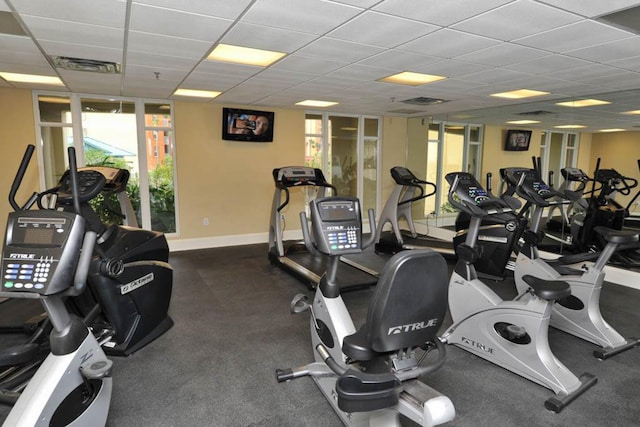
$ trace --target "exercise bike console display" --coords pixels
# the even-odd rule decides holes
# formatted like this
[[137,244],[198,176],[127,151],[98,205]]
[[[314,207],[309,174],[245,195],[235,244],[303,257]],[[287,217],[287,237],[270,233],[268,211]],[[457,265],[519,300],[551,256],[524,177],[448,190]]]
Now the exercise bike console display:
[[318,198],[310,204],[314,238],[319,252],[330,255],[338,255],[361,252],[362,244],[362,226],[358,199],[345,197]]
[[81,250],[84,234],[84,220],[75,214],[56,211],[21,211],[9,213],[2,263],[2,291],[13,292],[28,292],[49,295],[66,290],[73,282],[77,259],[77,255]]

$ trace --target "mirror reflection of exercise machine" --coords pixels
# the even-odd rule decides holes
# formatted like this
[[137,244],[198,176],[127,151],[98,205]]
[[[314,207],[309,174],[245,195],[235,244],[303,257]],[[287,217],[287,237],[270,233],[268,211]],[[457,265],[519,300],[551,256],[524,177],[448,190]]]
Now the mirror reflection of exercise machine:
[[[445,361],[445,347],[436,335],[446,314],[447,277],[448,271],[444,259],[435,252],[428,250],[405,251],[394,255],[384,267],[370,302],[365,325],[356,330],[340,292],[341,287],[336,272],[342,255],[357,253],[373,243],[374,235],[363,241],[359,202],[357,198],[339,197],[328,197],[314,200],[310,204],[312,232],[308,230],[306,214],[301,212],[301,221],[306,244],[314,246],[329,259],[328,267],[317,289],[312,304],[303,293],[295,296],[291,303],[292,315],[310,311],[310,330],[315,362],[296,369],[280,369],[276,371],[277,381],[282,382],[308,376],[312,378],[345,425],[363,427],[401,427],[401,414],[422,426],[432,426],[451,421],[455,415],[455,409],[449,399],[419,380],[443,365]],[[419,357],[420,353],[425,355],[432,350],[437,350],[438,356],[434,361]],[[369,210],[370,225],[375,223],[373,211]]]
[[474,264],[480,257],[480,250],[477,245],[480,224],[484,217],[518,209],[521,203],[512,197],[496,198],[486,191],[471,174],[465,172],[449,173],[445,178],[450,185],[449,202],[457,208],[468,213],[471,219],[466,241],[457,247],[458,260],[450,280],[449,291],[449,309],[454,324],[441,336],[445,341],[554,391],[555,395],[545,402],[545,407],[551,411],[558,412],[596,383],[597,379],[587,372],[578,378],[554,356],[550,348],[548,340],[548,329],[553,306],[556,301],[571,295],[570,285],[563,281],[549,281],[530,276],[522,277],[528,286],[525,295],[520,295],[512,300],[504,300],[478,278]]
[[[375,248],[377,252],[390,253],[395,253],[401,250],[414,249],[431,249],[445,256],[455,258],[452,242],[430,237],[426,235],[422,235],[417,232],[413,218],[412,211],[414,204],[434,195],[436,191],[436,185],[430,182],[419,179],[406,167],[396,166],[389,170],[396,185],[386,202],[380,216],[376,230]],[[402,230],[399,224],[401,220],[405,220],[410,230]],[[391,232],[382,231],[388,222],[392,228]]]
[[[315,288],[319,283],[322,275],[327,269],[329,262],[329,257],[313,248],[307,248],[302,241],[284,241],[283,237],[285,225],[284,209],[290,204],[290,189],[313,190],[317,193],[314,197],[323,197],[327,195],[327,191],[331,190],[333,196],[336,192],[335,187],[328,183],[320,169],[300,166],[292,166],[273,169],[273,177],[275,184],[275,190],[272,203],[269,233],[269,258],[272,264],[279,266],[292,274],[310,287]],[[375,275],[341,262],[337,266],[337,273],[342,290],[367,287],[376,284],[377,279]]]
[[525,200],[533,205],[529,229],[524,233],[524,242],[516,260],[514,278],[519,292],[525,293],[528,287],[523,278],[528,274],[547,280],[563,280],[571,285],[571,295],[555,302],[551,318],[551,326],[595,344],[602,348],[594,351],[594,356],[603,359],[610,357],[639,345],[640,340],[625,338],[603,319],[600,309],[600,296],[605,277],[603,269],[619,245],[637,243],[640,237],[636,231],[612,229],[597,225],[593,230],[607,243],[603,251],[596,253],[586,253],[582,260],[594,259],[593,265],[575,269],[557,269],[558,264],[549,263],[540,257],[537,246],[545,234],[539,231],[544,209],[552,203],[562,199],[569,199],[579,197],[566,190],[563,194],[551,188],[540,178],[535,170],[519,171],[512,180],[518,180],[517,194]]

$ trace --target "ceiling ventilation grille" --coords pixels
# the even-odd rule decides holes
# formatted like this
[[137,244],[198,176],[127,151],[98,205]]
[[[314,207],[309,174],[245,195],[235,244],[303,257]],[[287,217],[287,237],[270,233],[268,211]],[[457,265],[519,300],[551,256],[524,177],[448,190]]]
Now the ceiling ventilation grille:
[[447,101],[447,100],[435,98],[423,97],[416,97],[418,98],[414,98],[401,101],[399,101],[406,104],[417,105],[422,105],[420,106],[431,105],[441,104],[449,101]]
[[530,116],[536,116],[553,115],[557,113],[543,110],[534,110],[536,111],[532,111],[516,113],[517,115]]
[[53,56],[51,58],[55,66],[58,68],[75,71],[91,72],[107,74],[119,74],[121,70],[121,67],[119,63],[96,60],[78,58]]
[[388,111],[388,113],[405,114],[410,114],[423,113],[425,112],[421,110],[409,109],[395,109],[397,110],[392,110]]

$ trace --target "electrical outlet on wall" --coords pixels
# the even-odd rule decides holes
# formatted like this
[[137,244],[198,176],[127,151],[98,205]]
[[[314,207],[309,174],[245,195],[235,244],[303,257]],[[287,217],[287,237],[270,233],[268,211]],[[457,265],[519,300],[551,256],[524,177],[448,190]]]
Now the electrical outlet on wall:
[[205,226],[208,226],[209,224],[209,219],[208,217],[204,217],[202,223],[203,221],[203,225]]

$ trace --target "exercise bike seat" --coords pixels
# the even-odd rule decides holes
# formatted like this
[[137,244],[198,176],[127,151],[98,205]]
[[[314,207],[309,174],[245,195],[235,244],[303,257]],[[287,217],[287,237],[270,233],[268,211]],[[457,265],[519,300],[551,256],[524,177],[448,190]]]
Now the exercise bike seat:
[[447,307],[448,291],[448,270],[444,257],[430,249],[398,252],[388,261],[380,275],[374,294],[369,303],[365,324],[355,333],[344,338],[342,348],[344,354],[355,361],[366,361],[385,354],[407,348],[418,347],[436,338],[437,333],[444,319]]
[[530,286],[530,287],[537,296],[548,301],[555,301],[571,296],[571,288],[568,282],[556,280],[554,281],[542,279],[529,275],[522,276],[522,278],[526,284]]
[[617,230],[602,226],[594,226],[594,231],[602,236],[607,242],[619,244],[623,244],[634,243],[639,241],[639,236],[638,232],[630,230]]

